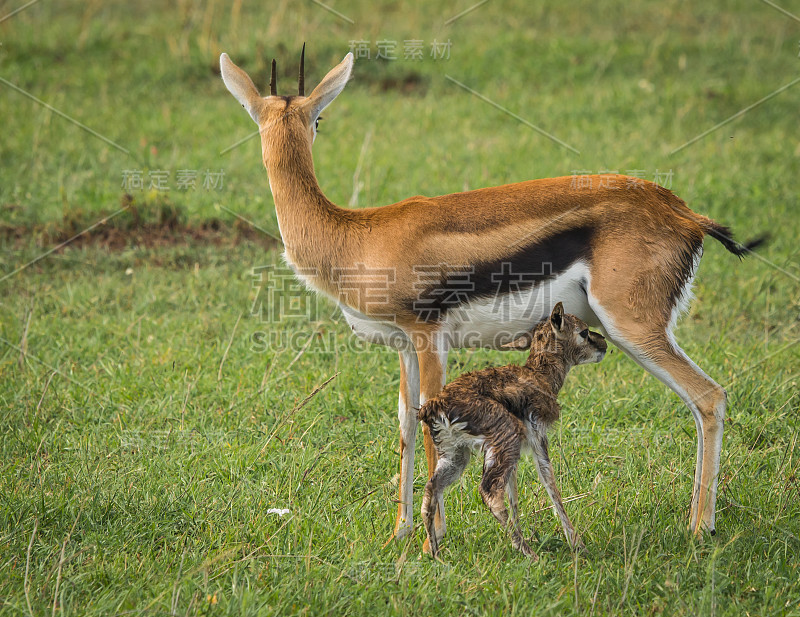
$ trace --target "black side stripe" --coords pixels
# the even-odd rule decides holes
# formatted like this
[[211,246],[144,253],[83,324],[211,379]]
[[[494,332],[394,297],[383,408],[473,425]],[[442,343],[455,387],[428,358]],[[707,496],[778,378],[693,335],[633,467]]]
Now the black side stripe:
[[587,226],[563,231],[533,243],[521,244],[518,250],[502,261],[480,262],[473,264],[441,264],[415,267],[417,295],[410,302],[410,308],[420,321],[439,321],[450,311],[474,300],[496,297],[525,290],[557,276],[578,261],[590,258],[593,228]]

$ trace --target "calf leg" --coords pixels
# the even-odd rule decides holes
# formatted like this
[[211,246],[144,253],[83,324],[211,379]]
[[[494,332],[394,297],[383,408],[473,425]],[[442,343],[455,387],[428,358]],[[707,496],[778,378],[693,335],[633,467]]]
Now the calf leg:
[[444,490],[461,476],[470,459],[470,450],[464,446],[440,452],[438,458],[435,470],[425,487],[421,510],[422,519],[426,530],[430,552],[433,557],[437,556],[439,549],[439,543],[444,535],[436,529],[435,520],[437,511],[444,515],[444,503],[443,498]]
[[[520,454],[519,442],[514,435],[514,439],[504,440],[502,435],[495,435],[496,441],[486,448],[485,458],[482,478],[480,486],[480,493],[484,502],[501,525],[510,531],[513,547],[534,558],[536,556],[525,541],[520,530],[516,513],[513,520],[509,521],[508,511],[505,506],[504,499],[509,482],[516,469]],[[510,493],[514,495],[509,499],[516,504],[516,482]]]
[[534,452],[534,457],[539,477],[547,492],[553,505],[554,510],[562,525],[566,537],[573,550],[585,548],[584,547],[565,511],[560,492],[557,486],[548,452],[548,441],[543,429],[540,434],[534,437],[530,442]]
[[[515,467],[509,475],[506,487],[506,491],[508,498],[511,515],[511,523],[515,530],[518,537],[523,538],[519,520],[518,501],[517,468]],[[522,542],[518,548],[526,555],[537,561],[538,556],[523,539]]]

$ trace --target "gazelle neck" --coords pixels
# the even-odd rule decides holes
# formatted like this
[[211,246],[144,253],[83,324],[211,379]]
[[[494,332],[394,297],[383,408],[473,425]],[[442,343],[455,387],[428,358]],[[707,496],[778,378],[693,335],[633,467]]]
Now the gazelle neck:
[[318,249],[323,246],[330,246],[332,236],[344,243],[349,236],[336,227],[346,225],[346,212],[328,200],[320,188],[315,175],[310,140],[307,134],[299,127],[290,122],[285,122],[283,126],[271,131],[262,143],[262,154],[275,204],[279,228],[286,250],[286,254],[292,263],[299,267],[329,267],[324,261],[336,257],[330,254],[325,255]]
[[567,375],[572,365],[566,359],[555,341],[535,341],[532,353],[526,361],[525,366],[539,374],[545,376],[556,392],[562,388]]

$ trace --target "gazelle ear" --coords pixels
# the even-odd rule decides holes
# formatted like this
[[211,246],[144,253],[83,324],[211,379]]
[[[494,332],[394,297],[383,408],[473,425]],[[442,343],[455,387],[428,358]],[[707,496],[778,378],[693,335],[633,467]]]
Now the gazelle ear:
[[550,319],[551,326],[553,330],[557,335],[563,333],[564,322],[563,318],[564,314],[564,310],[562,302],[558,302],[555,306],[551,314]]
[[350,51],[338,65],[329,71],[329,72],[317,86],[308,97],[311,105],[310,115],[312,122],[317,118],[323,109],[333,101],[344,88],[350,76],[354,61],[353,53]]
[[227,88],[240,103],[248,112],[253,120],[258,124],[258,110],[261,97],[253,82],[247,73],[234,64],[226,53],[222,53],[220,57],[220,69],[222,78]]
[[526,350],[530,348],[532,341],[532,332],[527,332],[522,335],[516,339],[508,343],[502,345],[503,348]]

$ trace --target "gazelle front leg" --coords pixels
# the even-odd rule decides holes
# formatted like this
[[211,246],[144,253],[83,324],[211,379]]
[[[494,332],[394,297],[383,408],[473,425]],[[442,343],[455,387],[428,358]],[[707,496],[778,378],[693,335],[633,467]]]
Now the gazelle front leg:
[[[446,345],[437,341],[435,337],[425,338],[416,342],[420,379],[420,405],[439,394],[444,385],[446,377],[446,367],[448,351]],[[438,457],[436,448],[427,426],[423,425],[423,433],[429,480],[433,475],[437,467]],[[434,521],[434,528],[437,539],[441,540],[444,536],[446,531],[446,523],[441,501],[437,500],[436,513]],[[426,538],[423,548],[423,552],[430,553],[430,545]]]
[[420,377],[416,351],[412,350],[399,351],[400,361],[400,384],[398,414],[400,429],[400,442],[401,462],[399,490],[398,510],[394,533],[395,538],[402,539],[413,531],[413,491],[414,469],[414,454],[417,425],[417,416],[420,403]]

